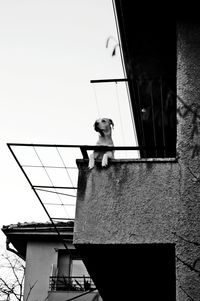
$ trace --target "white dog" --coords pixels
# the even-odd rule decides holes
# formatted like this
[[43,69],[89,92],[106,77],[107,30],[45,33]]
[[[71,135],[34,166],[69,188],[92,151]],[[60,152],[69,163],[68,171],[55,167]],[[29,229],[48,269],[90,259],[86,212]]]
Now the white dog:
[[[95,121],[94,127],[95,131],[99,132],[99,139],[96,144],[96,145],[103,146],[114,146],[112,138],[112,127],[114,127],[114,124],[112,120],[107,118],[102,118]],[[114,151],[95,151],[90,155],[89,164],[89,169],[91,169],[94,167],[95,163],[95,159],[102,159],[102,167],[106,167],[108,164],[108,159],[110,158],[114,158]]]

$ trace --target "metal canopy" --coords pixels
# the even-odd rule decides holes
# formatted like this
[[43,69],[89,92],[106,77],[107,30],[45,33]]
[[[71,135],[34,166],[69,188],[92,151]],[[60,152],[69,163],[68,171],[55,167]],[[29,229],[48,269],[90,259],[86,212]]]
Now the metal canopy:
[[[96,149],[100,150],[104,150],[108,148],[104,146],[80,145],[33,144],[19,143],[7,143],[8,147],[14,158],[31,187],[50,220],[54,226],[59,236],[60,235],[59,231],[56,227],[56,222],[63,221],[74,220],[75,216],[76,196],[77,192],[78,170],[76,163],[77,159],[89,160],[89,153]],[[109,147],[109,149],[114,149],[117,153],[132,152],[132,156],[134,159],[134,152],[138,152],[139,147],[127,146],[119,146],[115,147]]]

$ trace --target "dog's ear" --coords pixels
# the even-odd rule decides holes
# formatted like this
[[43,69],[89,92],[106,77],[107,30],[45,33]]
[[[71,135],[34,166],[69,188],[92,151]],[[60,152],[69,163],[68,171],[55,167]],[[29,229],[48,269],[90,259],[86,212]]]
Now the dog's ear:
[[110,124],[112,127],[113,128],[114,128],[114,124],[112,120],[113,119],[109,119]]

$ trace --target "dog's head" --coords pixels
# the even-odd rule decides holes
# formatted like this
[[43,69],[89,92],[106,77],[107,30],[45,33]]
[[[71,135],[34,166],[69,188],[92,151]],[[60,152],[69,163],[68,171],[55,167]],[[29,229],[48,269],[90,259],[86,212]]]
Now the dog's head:
[[95,121],[94,126],[95,131],[99,132],[101,136],[104,136],[106,132],[110,132],[111,130],[111,125],[113,129],[114,128],[114,124],[112,120],[113,119],[105,118],[100,118]]

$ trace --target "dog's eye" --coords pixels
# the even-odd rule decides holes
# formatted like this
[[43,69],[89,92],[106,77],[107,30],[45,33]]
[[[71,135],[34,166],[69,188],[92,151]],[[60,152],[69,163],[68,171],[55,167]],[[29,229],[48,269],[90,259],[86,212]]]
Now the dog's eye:
[[106,122],[104,118],[102,121],[102,122]]

